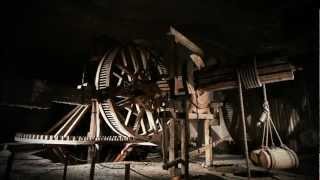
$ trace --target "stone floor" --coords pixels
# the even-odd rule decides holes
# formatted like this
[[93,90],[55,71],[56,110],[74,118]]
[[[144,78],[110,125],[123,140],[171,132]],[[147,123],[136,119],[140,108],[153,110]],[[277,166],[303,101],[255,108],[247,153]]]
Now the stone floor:
[[[46,179],[50,180],[62,179],[64,166],[60,163],[54,163],[47,159],[32,154],[34,153],[19,153],[16,154],[12,170],[10,175],[12,180]],[[122,162],[118,163],[102,163],[96,164],[94,180],[104,179],[113,180],[124,180],[124,163],[131,163],[131,168],[130,174],[132,180],[149,179],[153,180],[170,179],[168,171],[162,169],[162,162]],[[246,175],[245,161],[238,156],[226,155],[216,155],[213,167],[207,168],[202,167],[202,163],[201,159],[192,160],[190,164],[190,173],[192,177],[191,179],[199,180],[206,179],[219,180],[240,179],[248,179],[244,176]],[[286,180],[304,180],[317,179],[319,178],[283,171],[267,171],[264,169],[257,167],[252,167],[252,174],[253,178],[258,180],[262,179],[271,180],[277,179]],[[90,165],[88,164],[82,164],[80,165],[72,165],[68,166],[67,175],[67,180],[72,180],[89,179]],[[4,175],[8,156],[8,152],[0,152],[0,171],[2,177]]]

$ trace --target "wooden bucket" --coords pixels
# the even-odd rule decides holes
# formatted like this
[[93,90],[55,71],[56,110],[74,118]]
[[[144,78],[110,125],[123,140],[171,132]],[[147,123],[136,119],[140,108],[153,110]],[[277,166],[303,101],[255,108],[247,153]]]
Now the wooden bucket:
[[299,161],[298,157],[294,151],[288,148],[275,147],[275,148],[262,149],[260,152],[259,157],[259,162],[261,166],[266,168],[273,169],[282,169],[297,168],[299,165]]

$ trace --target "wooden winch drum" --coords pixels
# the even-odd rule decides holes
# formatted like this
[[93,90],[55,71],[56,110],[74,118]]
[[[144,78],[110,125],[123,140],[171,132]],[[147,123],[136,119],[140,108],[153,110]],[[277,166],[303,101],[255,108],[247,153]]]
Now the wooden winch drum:
[[297,168],[299,165],[299,160],[297,154],[292,150],[288,148],[277,147],[273,148],[261,149],[259,156],[260,165],[263,167],[271,169],[284,169]]

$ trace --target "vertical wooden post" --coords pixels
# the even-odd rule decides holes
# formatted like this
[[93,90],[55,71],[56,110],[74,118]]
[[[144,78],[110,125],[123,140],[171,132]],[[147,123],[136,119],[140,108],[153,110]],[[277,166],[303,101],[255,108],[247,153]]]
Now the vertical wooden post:
[[4,177],[5,180],[10,180],[10,176],[14,160],[15,154],[15,153],[13,150],[8,158],[7,163],[7,164]]
[[166,111],[164,112],[164,116],[160,119],[162,127],[162,134],[161,139],[162,137],[161,144],[162,154],[163,158],[163,162],[166,164],[168,160],[168,153],[167,155],[168,151],[168,148],[167,148],[169,144],[168,141],[168,136],[167,131],[168,127],[167,126],[167,122],[166,124],[167,120]]
[[[90,130],[89,128],[88,136],[93,138],[96,137],[100,136],[100,123],[99,112],[98,103],[97,99],[92,99],[91,115],[90,122]],[[87,159],[88,161],[92,161],[92,158],[94,151],[99,151],[99,146],[97,145],[95,145],[97,149],[95,150],[92,149],[92,146],[89,146],[88,148],[88,152]],[[95,154],[95,158],[98,159],[100,159],[99,158],[98,154]]]
[[[175,124],[175,120],[174,118],[170,120],[169,129],[170,133],[168,134],[170,134],[169,147],[169,162],[174,161],[176,157],[176,137]],[[169,169],[170,175],[171,177],[176,176],[176,166],[174,166]]]
[[63,176],[63,180],[66,180],[67,178],[67,169],[69,161],[69,154],[67,151],[64,158],[64,167]]
[[125,180],[130,180],[130,164],[128,163],[126,164],[125,165]]
[[189,103],[187,100],[185,104],[186,107],[185,112],[186,112],[185,119],[183,119],[179,122],[181,122],[181,158],[183,162],[182,162],[181,166],[182,174],[184,175],[184,179],[189,179],[189,155],[188,151],[189,133],[189,115],[188,111],[189,107]]
[[204,120],[204,132],[205,148],[206,146],[205,151],[205,164],[207,167],[212,166],[213,157],[212,150],[212,146],[210,146],[212,142],[211,143],[210,128],[210,121],[211,120],[208,119]]
[[92,180],[94,180],[95,169],[96,157],[96,146],[93,144],[91,147],[93,150],[91,162],[90,175],[89,179]]

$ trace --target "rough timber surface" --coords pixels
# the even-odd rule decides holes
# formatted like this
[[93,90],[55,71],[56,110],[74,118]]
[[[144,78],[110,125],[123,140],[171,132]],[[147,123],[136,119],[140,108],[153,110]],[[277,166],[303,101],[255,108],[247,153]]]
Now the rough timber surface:
[[[21,179],[25,180],[38,179],[62,179],[64,165],[60,163],[54,163],[49,160],[36,156],[31,153],[16,153],[15,159],[11,174],[11,179],[16,180]],[[119,163],[102,163],[96,164],[95,173],[95,179],[98,180],[102,179],[115,180],[123,180],[125,169],[124,170],[125,163],[131,163],[131,180],[150,179],[159,180],[166,179],[170,179],[169,172],[165,170],[162,170],[162,162],[117,162]],[[222,180],[237,179],[247,179],[238,175],[245,171],[245,165],[242,163],[231,165],[233,166],[227,165],[223,166],[222,160],[218,160],[220,161],[219,165],[212,168],[203,168],[201,165],[202,162],[194,162],[190,163],[190,171],[191,179],[201,180],[202,179]],[[79,165],[72,165],[68,166],[67,179],[77,180],[84,179],[89,179],[90,164],[83,164]],[[256,180],[263,179],[269,180],[276,179],[293,180],[297,179],[301,180],[306,179],[314,179],[312,178],[285,172],[271,172],[272,176],[266,176],[251,178]],[[5,170],[8,153],[1,152],[0,155],[0,171],[2,177]],[[252,168],[257,171],[265,172],[262,168]],[[239,161],[235,161],[236,164]]]

